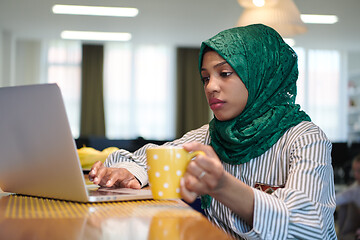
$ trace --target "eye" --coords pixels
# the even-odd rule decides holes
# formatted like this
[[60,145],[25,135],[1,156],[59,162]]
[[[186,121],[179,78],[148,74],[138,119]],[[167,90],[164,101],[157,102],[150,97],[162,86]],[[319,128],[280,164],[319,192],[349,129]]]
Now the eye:
[[220,73],[221,78],[222,77],[227,77],[233,74],[233,72],[228,71],[224,72],[226,71]]
[[208,76],[204,76],[206,77],[202,77],[201,80],[203,84],[207,83],[209,81],[210,77]]

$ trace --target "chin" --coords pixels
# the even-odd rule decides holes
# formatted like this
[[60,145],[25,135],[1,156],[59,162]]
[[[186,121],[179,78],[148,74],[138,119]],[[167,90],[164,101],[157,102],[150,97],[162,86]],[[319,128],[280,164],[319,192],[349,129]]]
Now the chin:
[[214,117],[215,116],[217,120],[222,121],[227,121],[233,119],[233,118],[228,117],[221,115],[215,115],[214,113]]

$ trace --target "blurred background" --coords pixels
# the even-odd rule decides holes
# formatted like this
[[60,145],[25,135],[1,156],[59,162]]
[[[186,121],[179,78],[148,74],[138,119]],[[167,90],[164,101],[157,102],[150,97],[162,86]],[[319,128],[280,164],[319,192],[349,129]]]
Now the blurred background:
[[[249,5],[262,2],[246,0],[184,0],[180,1],[168,0],[86,0],[0,0],[0,87],[42,83],[57,83],[61,88],[74,138],[89,144],[89,138],[98,141],[98,148],[116,144],[116,140],[140,139],[142,145],[147,140],[165,141],[173,139],[208,122],[212,117],[205,101],[197,68],[197,56],[200,43],[222,30],[236,26],[240,17],[250,13],[256,8]],[[349,160],[358,152],[360,136],[360,31],[360,0],[293,0],[298,12],[286,9],[276,15],[279,19],[287,12],[296,19],[291,22],[300,31],[293,33],[280,32],[297,52],[299,59],[298,103],[325,132],[334,144],[333,156],[337,179],[348,181]],[[54,14],[53,7],[57,4],[137,8],[138,13],[133,17],[122,17]],[[92,31],[126,33],[121,40],[70,39],[63,31]],[[336,16],[334,23],[304,23],[297,14],[315,14]],[[285,0],[267,0],[264,4],[274,4],[270,8],[275,11],[276,5]],[[259,22],[267,19],[254,20]]]

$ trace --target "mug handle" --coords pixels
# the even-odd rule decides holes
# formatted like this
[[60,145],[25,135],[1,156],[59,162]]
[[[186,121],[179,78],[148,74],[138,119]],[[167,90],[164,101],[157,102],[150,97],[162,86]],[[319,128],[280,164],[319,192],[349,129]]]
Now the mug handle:
[[193,160],[196,156],[201,155],[205,156],[205,153],[202,151],[192,151],[194,152],[189,152],[188,154],[188,158],[191,160]]

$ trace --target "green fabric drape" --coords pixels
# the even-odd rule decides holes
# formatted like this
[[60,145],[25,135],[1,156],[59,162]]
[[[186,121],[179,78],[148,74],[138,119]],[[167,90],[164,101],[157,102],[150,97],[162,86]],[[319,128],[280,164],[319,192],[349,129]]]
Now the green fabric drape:
[[103,69],[104,49],[103,45],[82,45],[82,82],[81,105],[81,120],[80,135],[81,137],[96,136],[105,136],[105,123],[104,112],[103,89]]
[[177,48],[177,103],[176,126],[176,137],[180,137],[187,132],[197,128],[209,122],[210,110],[203,89],[203,85],[199,76],[197,65],[198,64],[199,48]]

